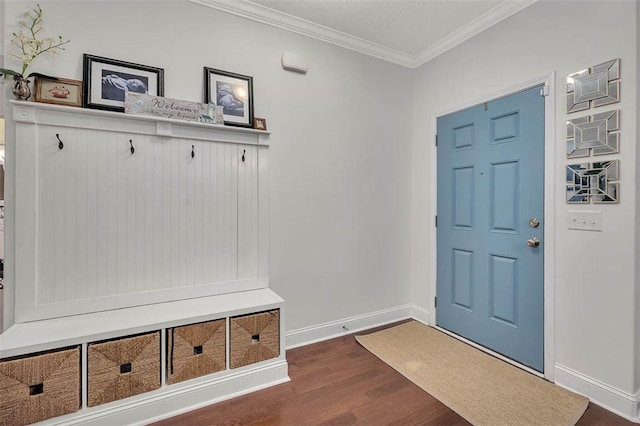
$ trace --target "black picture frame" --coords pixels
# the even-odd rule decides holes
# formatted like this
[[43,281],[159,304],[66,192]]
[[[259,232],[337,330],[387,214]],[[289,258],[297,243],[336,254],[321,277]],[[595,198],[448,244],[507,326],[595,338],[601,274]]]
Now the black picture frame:
[[83,58],[83,107],[111,111],[124,112],[124,98],[126,91],[136,92],[156,96],[164,96],[164,70],[161,68],[138,64],[84,53]]
[[204,67],[205,103],[213,102],[218,106],[223,106],[224,110],[224,124],[233,126],[253,128],[254,110],[253,87],[253,77],[208,67]]

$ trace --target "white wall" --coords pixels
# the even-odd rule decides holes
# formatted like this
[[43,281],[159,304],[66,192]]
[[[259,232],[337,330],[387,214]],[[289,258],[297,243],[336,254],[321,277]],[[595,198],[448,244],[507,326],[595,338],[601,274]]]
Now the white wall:
[[[226,14],[184,0],[119,2],[103,0],[89,2],[47,0],[39,2],[44,10],[45,30],[72,40],[66,51],[54,58],[38,58],[32,70],[67,78],[82,80],[82,54],[86,53],[165,68],[165,97],[199,101],[203,99],[203,66],[254,76],[255,116],[266,117],[269,130],[273,132],[270,151],[271,287],[287,301],[286,331],[324,323],[409,303],[410,132],[411,112],[411,70],[390,64],[350,51]],[[281,70],[280,57],[284,50],[295,51],[308,59],[309,71],[305,76]],[[7,21],[14,24],[32,2],[10,2],[6,6]],[[6,26],[5,41],[13,27]]]
[[[4,99],[5,97],[4,93],[5,89],[4,78],[0,76],[0,118],[4,120],[4,115],[5,103]],[[0,330],[3,330],[4,319],[5,315],[4,308],[4,291],[0,291]],[[5,0],[0,0],[0,24],[3,28],[5,27],[4,18],[4,8]],[[4,37],[0,42],[0,67],[4,67]],[[3,223],[2,241],[0,243],[2,246],[2,256],[4,259],[4,218]],[[4,149],[4,123],[3,121],[2,136],[2,144]]]
[[[0,77],[0,117],[4,117],[4,77]],[[5,0],[0,0],[0,24],[2,28],[5,28],[4,10],[5,8]],[[0,67],[4,67],[4,49],[5,51],[4,42],[4,37],[0,41]]]
[[[635,323],[637,328],[635,336],[636,346],[635,362],[636,364],[636,375],[635,386],[637,399],[640,399],[640,267],[636,266],[636,318]],[[636,5],[636,79],[637,83],[636,92],[636,110],[635,121],[637,125],[637,132],[640,133],[640,5]],[[640,195],[638,195],[638,189],[640,189],[640,149],[636,149],[636,230],[635,234],[636,240],[636,265],[640,259]],[[637,417],[640,418],[640,404],[638,410]]]
[[[429,259],[435,257],[429,248],[433,237],[432,192],[435,173],[432,169],[433,119],[440,112],[474,98],[493,93],[557,70],[556,92],[557,100],[555,139],[556,176],[553,194],[557,210],[547,220],[554,221],[556,230],[555,247],[556,347],[555,362],[621,392],[629,400],[639,387],[634,381],[638,366],[636,343],[640,327],[637,321],[636,268],[639,252],[634,236],[637,231],[638,188],[636,179],[637,151],[637,124],[633,118],[637,116],[637,62],[636,3],[632,1],[602,2],[583,2],[543,1],[535,4],[421,67],[416,72],[414,95],[413,192],[413,268],[413,297],[422,306],[431,307]],[[566,119],[563,78],[566,74],[616,58],[622,58],[622,102],[599,110],[621,108],[622,131],[621,154],[610,158],[621,158],[621,202],[617,205],[568,206],[565,202],[564,168],[568,162],[565,158],[564,123]],[[567,210],[598,210],[604,213],[604,229],[602,233],[566,230]]]

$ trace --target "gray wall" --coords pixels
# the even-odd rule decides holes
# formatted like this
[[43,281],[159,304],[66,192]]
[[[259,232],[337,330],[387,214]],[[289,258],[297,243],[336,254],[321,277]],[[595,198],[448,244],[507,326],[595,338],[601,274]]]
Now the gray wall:
[[[632,401],[637,390],[636,376],[639,363],[636,354],[640,325],[637,321],[637,264],[639,256],[636,233],[638,228],[637,141],[637,79],[636,1],[581,2],[543,1],[533,5],[422,66],[416,71],[414,95],[413,190],[412,235],[426,236],[414,240],[412,254],[414,301],[428,309],[431,301],[430,286],[434,254],[429,243],[433,237],[432,211],[433,191],[433,120],[442,111],[471,99],[499,91],[557,70],[555,85],[557,98],[554,152],[555,164],[551,193],[556,209],[546,223],[555,225],[555,363],[565,374],[569,370],[623,392],[624,397]],[[566,205],[565,198],[566,145],[564,141],[566,115],[564,78],[567,74],[615,58],[622,58],[622,102],[598,110],[621,109],[622,142],[620,154],[610,158],[621,158],[621,202],[616,205]],[[571,231],[566,228],[568,210],[596,210],[604,212],[604,232]],[[615,21],[615,31],[609,25]],[[432,263],[420,262],[431,258]]]
[[[636,366],[636,381],[635,383],[636,395],[640,395],[640,266],[637,266],[640,260],[640,195],[637,194],[640,187],[640,159],[640,149],[636,149],[636,225],[635,229],[636,247],[636,318],[635,323],[637,328],[635,336],[636,348],[635,360]],[[636,108],[635,121],[637,129],[640,134],[640,4],[636,1],[636,98]],[[640,417],[640,406],[638,406],[638,412],[637,416]]]
[[[45,31],[51,34],[59,33],[72,41],[59,56],[37,58],[32,70],[52,75],[82,80],[82,54],[86,53],[165,68],[165,96],[184,100],[203,101],[203,66],[254,76],[255,115],[265,118],[272,134],[270,151],[271,287],[287,301],[286,330],[298,329],[409,303],[409,270],[411,131],[411,70],[288,32],[250,21],[183,0],[153,2],[145,1],[71,1],[47,0],[39,2],[44,10]],[[309,71],[305,76],[281,70],[280,57],[286,49],[308,58]],[[8,2],[7,17],[13,25],[32,2]],[[6,26],[5,41],[13,28]]]

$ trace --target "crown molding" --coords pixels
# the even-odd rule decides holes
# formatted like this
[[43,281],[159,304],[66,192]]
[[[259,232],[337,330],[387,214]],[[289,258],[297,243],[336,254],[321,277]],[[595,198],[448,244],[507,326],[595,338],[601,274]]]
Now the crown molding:
[[319,24],[281,12],[244,0],[190,0],[191,2],[199,4],[228,13],[269,25],[316,39],[322,41],[378,58],[408,67],[413,64],[413,56],[404,53],[330,28]]
[[430,46],[415,56],[413,68],[420,66],[487,29],[538,1],[539,0],[512,0],[505,1],[444,38]]
[[411,55],[322,25],[245,0],[189,0],[194,3],[289,31],[355,51],[409,68],[416,68],[519,11],[529,6],[539,0],[507,0],[453,33],[449,36],[439,41],[416,55]]

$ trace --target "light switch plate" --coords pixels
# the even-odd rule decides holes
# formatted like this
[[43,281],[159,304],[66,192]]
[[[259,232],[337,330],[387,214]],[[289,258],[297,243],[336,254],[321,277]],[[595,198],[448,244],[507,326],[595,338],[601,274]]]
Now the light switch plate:
[[602,212],[598,211],[568,211],[567,221],[568,229],[588,231],[602,231]]

